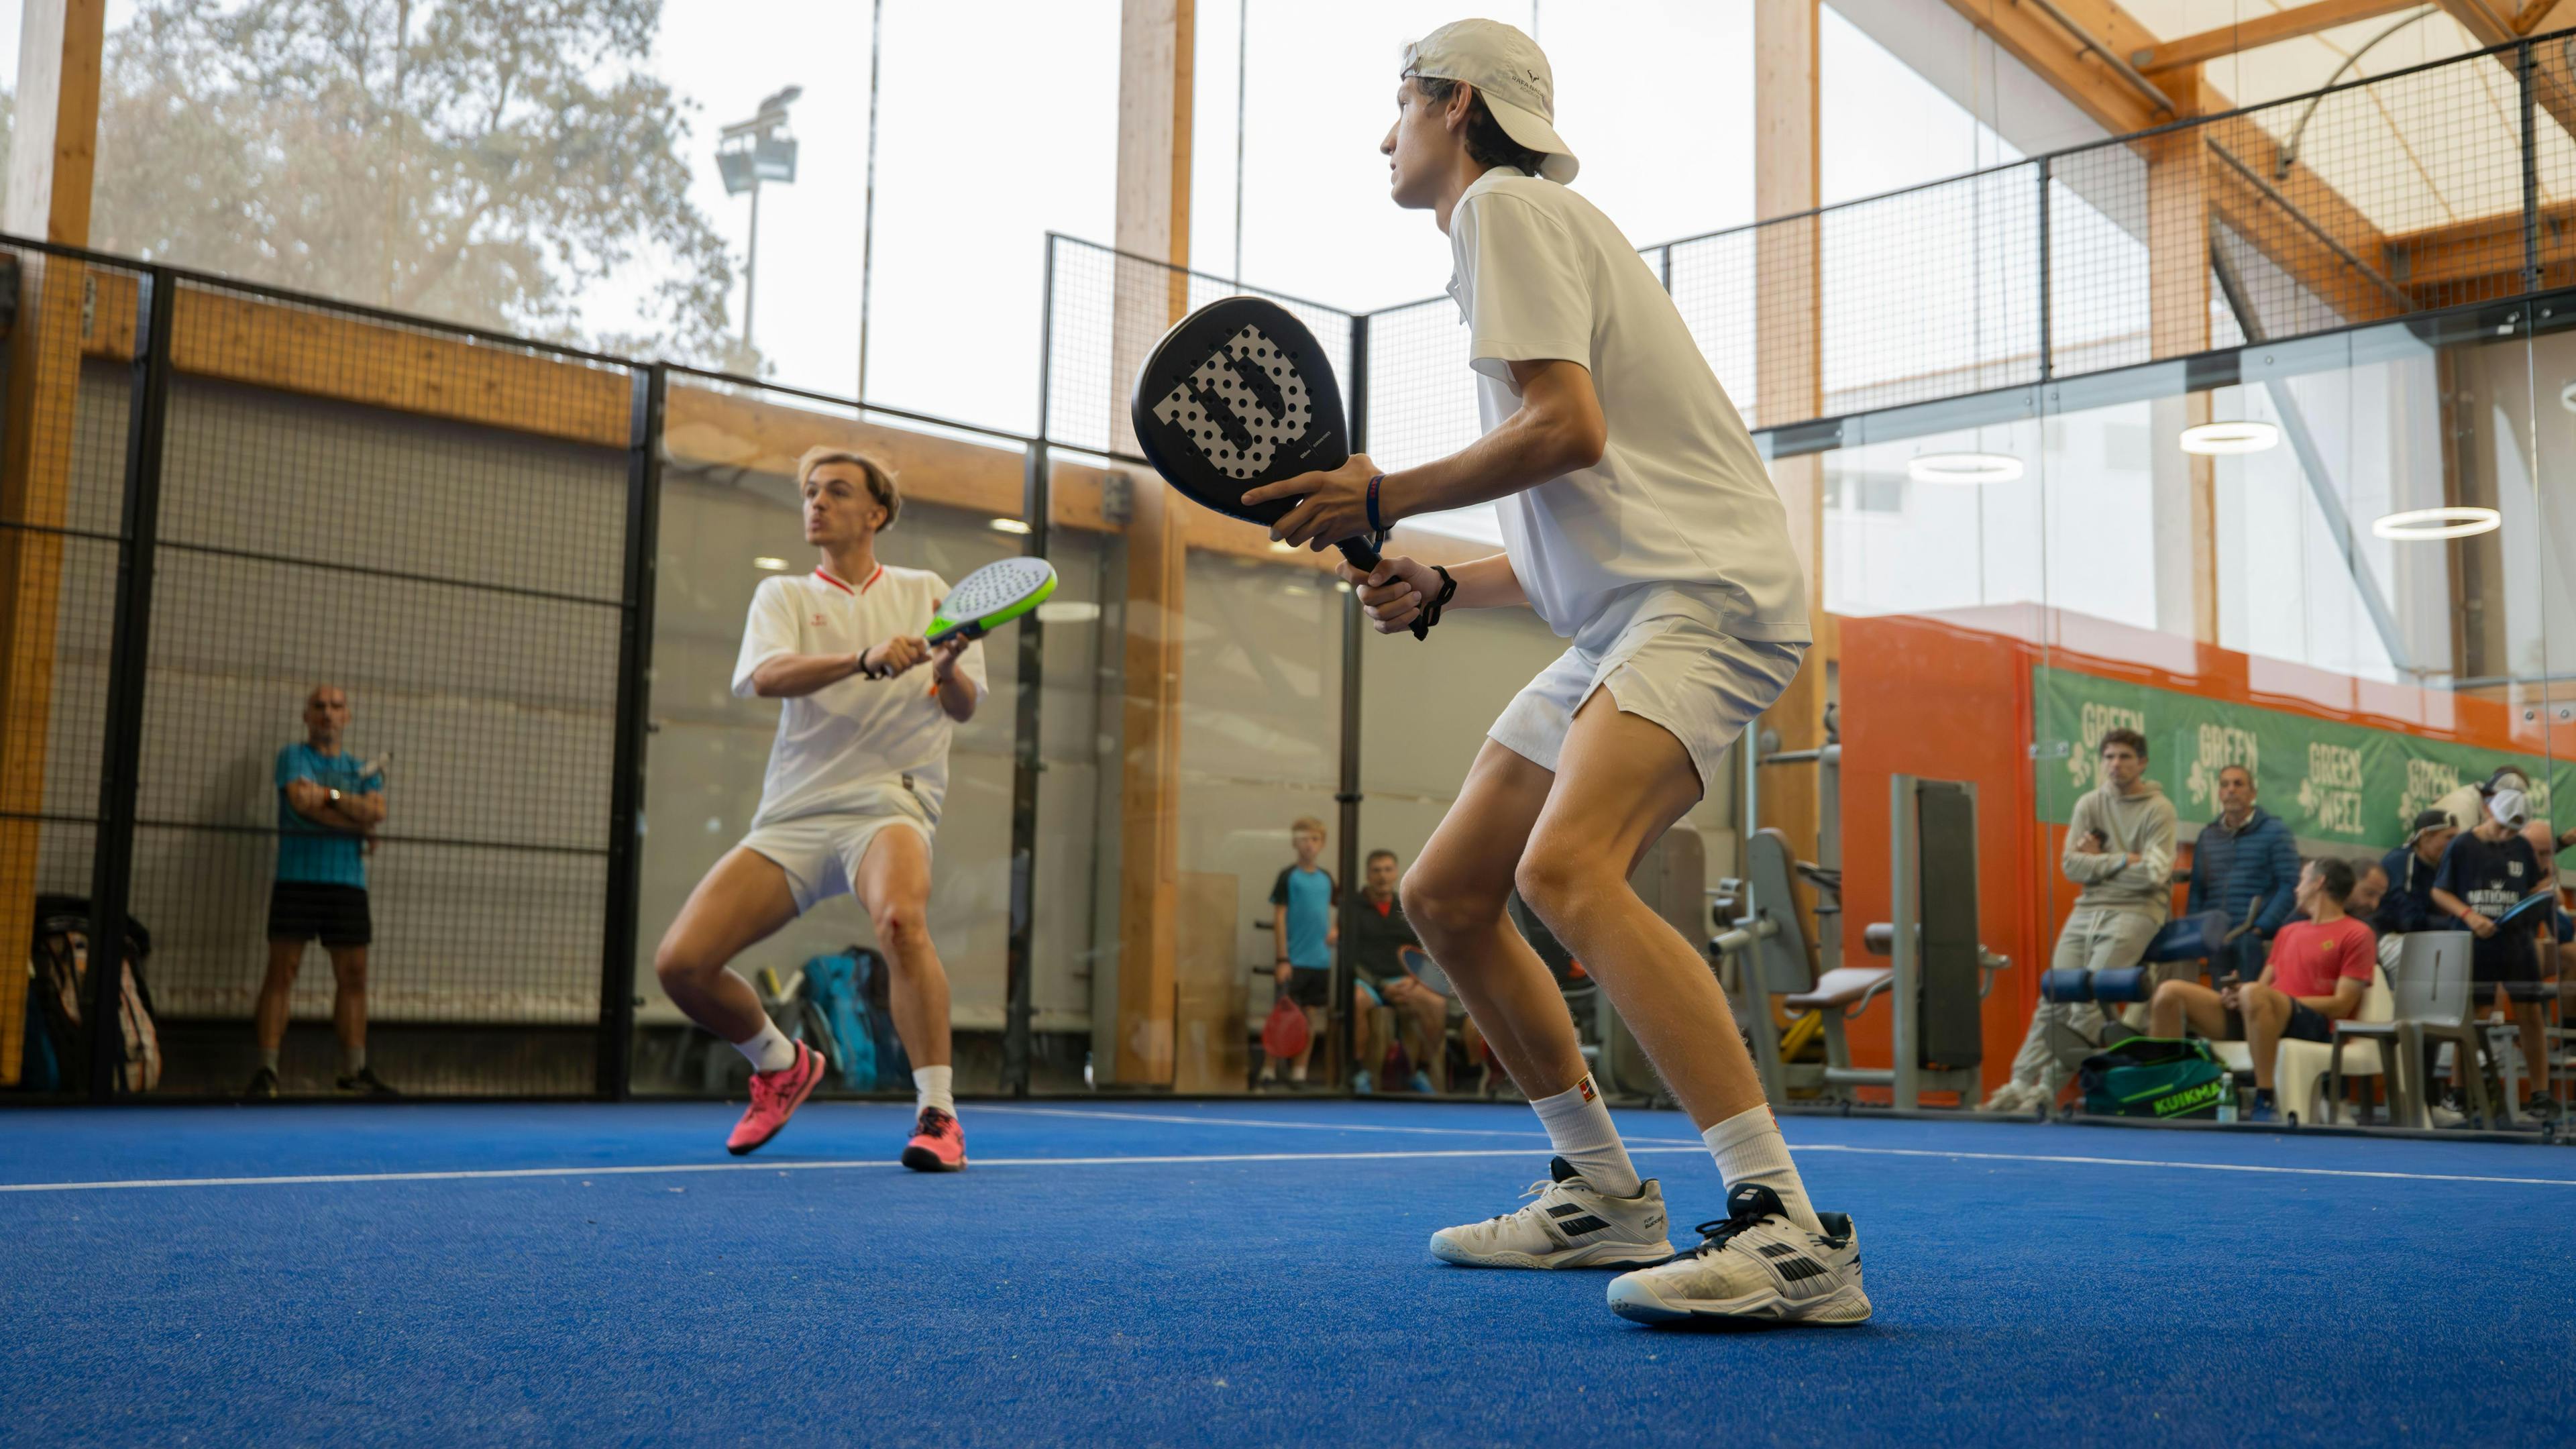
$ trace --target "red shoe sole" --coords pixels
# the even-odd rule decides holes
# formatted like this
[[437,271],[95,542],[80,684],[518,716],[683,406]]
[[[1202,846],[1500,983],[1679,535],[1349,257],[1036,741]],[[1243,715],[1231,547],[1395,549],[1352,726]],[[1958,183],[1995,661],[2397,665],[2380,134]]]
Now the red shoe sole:
[[731,1155],[744,1156],[766,1145],[778,1135],[819,1085],[825,1069],[822,1055],[800,1045],[800,1051],[804,1053],[802,1060],[811,1062],[814,1070],[797,1092],[786,1113],[769,1134],[755,1141],[738,1145],[728,1142],[727,1149]]
[[962,1171],[968,1163],[963,1156],[954,1164],[947,1163],[930,1149],[907,1145],[900,1158],[901,1164],[915,1171],[928,1172],[949,1172]]

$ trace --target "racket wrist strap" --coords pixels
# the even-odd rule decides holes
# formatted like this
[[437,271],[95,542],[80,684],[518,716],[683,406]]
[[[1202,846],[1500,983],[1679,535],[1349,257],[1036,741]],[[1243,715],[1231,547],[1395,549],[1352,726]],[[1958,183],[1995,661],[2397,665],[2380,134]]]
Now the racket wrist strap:
[[1383,538],[1388,531],[1387,525],[1380,518],[1380,489],[1386,475],[1382,472],[1373,475],[1367,486],[1366,497],[1366,515],[1370,533],[1377,538]]
[[867,656],[869,651],[864,649],[857,654],[857,672],[859,677],[873,681],[878,681],[890,677],[889,673],[871,665]]
[[1429,630],[1440,622],[1445,606],[1457,592],[1457,581],[1444,566],[1433,565],[1432,569],[1440,577],[1441,585],[1434,597],[1427,601],[1413,625],[1413,633],[1417,639],[1426,638]]

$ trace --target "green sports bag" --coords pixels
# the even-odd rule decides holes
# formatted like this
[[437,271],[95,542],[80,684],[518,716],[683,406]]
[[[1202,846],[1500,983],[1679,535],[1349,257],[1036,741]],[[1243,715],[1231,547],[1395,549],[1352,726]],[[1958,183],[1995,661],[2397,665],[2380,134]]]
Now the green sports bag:
[[2206,1042],[2196,1039],[2165,1039],[2137,1036],[2082,1061],[2078,1076],[2088,1114],[2160,1118],[2214,1117],[2222,1100],[2235,1089],[2228,1072],[2215,1058]]

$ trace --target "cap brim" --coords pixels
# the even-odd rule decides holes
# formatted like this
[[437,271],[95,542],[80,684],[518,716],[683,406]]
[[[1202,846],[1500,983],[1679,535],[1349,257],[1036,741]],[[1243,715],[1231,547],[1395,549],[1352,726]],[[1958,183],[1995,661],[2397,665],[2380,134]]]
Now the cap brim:
[[1546,154],[1539,173],[1546,179],[1563,184],[1572,182],[1579,169],[1579,163],[1549,122],[1531,111],[1500,99],[1488,91],[1479,90],[1488,109],[1506,134],[1522,145]]

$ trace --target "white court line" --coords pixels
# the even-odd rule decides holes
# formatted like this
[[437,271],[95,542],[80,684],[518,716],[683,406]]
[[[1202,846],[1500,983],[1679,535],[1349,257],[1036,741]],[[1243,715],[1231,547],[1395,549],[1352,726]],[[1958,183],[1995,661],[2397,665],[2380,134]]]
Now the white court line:
[[[865,1160],[736,1162],[622,1166],[430,1171],[351,1174],[125,1180],[49,1183],[0,1184],[0,1194],[125,1189],[564,1178],[634,1175],[766,1171],[775,1172],[890,1168],[900,1165],[896,1160]],[[1272,1153],[971,1159],[975,1167],[1150,1165],[1279,1162],[1335,1162],[1445,1158],[1527,1157],[1527,1149],[1438,1149],[1397,1152]],[[1701,1144],[1686,1147],[1637,1147],[1632,1152],[1706,1151]]]
[[[0,1194],[130,1189],[528,1179],[765,1171],[774,1172],[890,1168],[899,1164],[882,1159],[808,1162],[786,1161],[405,1172],[390,1173],[0,1184]],[[2363,1179],[2576,1187],[2576,1180],[2494,1175],[2423,1173],[2042,1154],[2020,1154],[1813,1144],[1792,1147],[1792,1152],[2123,1167]],[[1269,1153],[974,1159],[977,1167],[1058,1167],[1491,1158],[1527,1156],[1527,1149],[1428,1149],[1396,1152]],[[1701,1144],[1682,1146],[1631,1145],[1631,1154],[1705,1152]]]
[[[1262,1119],[1239,1119],[1120,1111],[1009,1106],[978,1102],[973,1109],[979,1114],[996,1113],[1194,1125],[1449,1136],[1464,1135],[1526,1139],[1548,1137],[1544,1130],[1518,1130],[1346,1124]],[[1696,1142],[1685,1142],[1675,1139],[1628,1138],[1632,1144],[1672,1146],[1701,1146]]]

